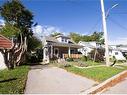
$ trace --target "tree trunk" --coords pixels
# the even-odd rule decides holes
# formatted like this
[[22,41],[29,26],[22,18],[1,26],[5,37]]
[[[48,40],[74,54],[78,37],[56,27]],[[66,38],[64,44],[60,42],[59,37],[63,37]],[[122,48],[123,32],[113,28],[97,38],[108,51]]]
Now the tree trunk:
[[24,41],[23,38],[22,34],[20,34],[21,38],[21,40],[20,38],[21,42],[19,46],[17,47],[15,42],[10,50],[5,49],[1,49],[1,51],[4,57],[5,63],[8,69],[12,69],[16,67],[17,66],[19,66],[23,61],[24,63],[25,59],[24,57],[26,53],[27,49],[27,37],[24,37]]

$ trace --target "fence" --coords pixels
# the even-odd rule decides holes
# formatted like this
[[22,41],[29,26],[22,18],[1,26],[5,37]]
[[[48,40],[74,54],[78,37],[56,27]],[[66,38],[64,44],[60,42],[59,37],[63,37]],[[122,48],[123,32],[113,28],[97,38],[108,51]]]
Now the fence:
[[70,57],[69,56],[69,54],[63,54],[63,58],[72,58],[76,58],[77,59],[82,57],[82,54],[70,54]]

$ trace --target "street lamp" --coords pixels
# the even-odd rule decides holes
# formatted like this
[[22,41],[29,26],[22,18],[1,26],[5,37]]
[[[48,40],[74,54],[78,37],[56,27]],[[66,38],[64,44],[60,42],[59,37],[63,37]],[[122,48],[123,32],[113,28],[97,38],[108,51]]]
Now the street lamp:
[[103,23],[103,28],[105,41],[105,50],[106,64],[108,66],[110,66],[109,60],[109,56],[108,43],[107,29],[106,22],[106,18],[108,17],[110,10],[116,7],[117,6],[119,5],[117,4],[113,5],[110,9],[109,8],[106,14],[105,13],[104,4],[104,0],[100,0],[101,4],[102,17]]
[[114,8],[118,6],[120,4],[114,4],[112,7],[107,10],[106,14],[105,18],[106,16],[106,20],[109,15],[109,12]]

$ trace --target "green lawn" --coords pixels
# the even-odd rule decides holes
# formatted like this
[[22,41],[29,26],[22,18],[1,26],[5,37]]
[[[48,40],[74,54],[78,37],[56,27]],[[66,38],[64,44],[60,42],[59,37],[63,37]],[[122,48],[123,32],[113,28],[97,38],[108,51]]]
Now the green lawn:
[[0,71],[0,94],[20,94],[24,93],[25,83],[27,78],[27,74],[29,70],[29,67],[27,66],[22,66],[18,67],[12,70],[4,70]]
[[74,62],[76,61],[69,62],[67,63],[74,65],[81,66],[79,65],[83,65],[86,66],[84,67],[89,66],[102,65],[104,65],[104,63],[98,62],[94,62],[90,60],[86,61],[82,61]]
[[98,62],[94,62],[91,60],[87,61],[86,60],[86,64],[88,64],[88,66],[92,66],[99,65],[104,65],[104,63]]
[[115,66],[124,67],[122,68],[127,69],[127,66],[120,64],[122,65],[117,65]]
[[79,75],[92,79],[96,81],[101,82],[119,73],[125,69],[120,69],[113,67],[109,67],[103,66],[99,67],[87,68],[83,68],[83,69],[72,66],[71,67],[63,68],[70,72],[72,72]]

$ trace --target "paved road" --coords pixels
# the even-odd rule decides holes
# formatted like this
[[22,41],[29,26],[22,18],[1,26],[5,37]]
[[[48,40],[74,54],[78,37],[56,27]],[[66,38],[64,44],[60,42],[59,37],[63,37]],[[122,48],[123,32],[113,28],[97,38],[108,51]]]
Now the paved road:
[[91,87],[97,83],[92,80],[76,75],[68,72],[62,69],[55,67],[48,67],[50,68],[38,69],[30,70],[28,76],[28,78],[26,86],[25,94],[40,94],[38,93],[45,94],[68,94],[72,93],[71,94],[75,93],[76,94],[80,93],[85,90]]
[[127,78],[124,78],[126,79],[116,85],[110,88],[108,88],[110,89],[103,93],[104,94],[127,94]]

